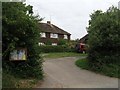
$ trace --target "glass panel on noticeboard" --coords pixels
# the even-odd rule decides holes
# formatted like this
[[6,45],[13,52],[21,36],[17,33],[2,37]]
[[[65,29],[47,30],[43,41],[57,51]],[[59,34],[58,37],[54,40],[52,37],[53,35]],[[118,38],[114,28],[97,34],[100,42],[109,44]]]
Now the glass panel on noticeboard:
[[10,60],[12,61],[17,60],[15,61],[20,60],[27,60],[27,50],[25,49],[15,49],[17,50],[12,50],[14,51],[10,52]]

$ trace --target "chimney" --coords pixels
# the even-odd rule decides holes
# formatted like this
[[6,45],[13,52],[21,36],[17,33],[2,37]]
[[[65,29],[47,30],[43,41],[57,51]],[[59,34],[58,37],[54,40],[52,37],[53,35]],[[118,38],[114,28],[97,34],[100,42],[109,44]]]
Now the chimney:
[[51,21],[47,21],[47,24],[51,24]]

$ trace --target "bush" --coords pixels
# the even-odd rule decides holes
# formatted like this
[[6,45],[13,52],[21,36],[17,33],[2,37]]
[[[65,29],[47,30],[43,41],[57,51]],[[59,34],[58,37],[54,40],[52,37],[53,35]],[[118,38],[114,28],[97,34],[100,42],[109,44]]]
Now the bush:
[[75,49],[66,45],[60,45],[54,46],[50,45],[46,45],[44,46],[40,46],[39,49],[40,47],[40,52],[46,53],[55,52],[75,52]]
[[58,45],[58,46],[47,45],[45,46],[40,46],[40,51],[45,53],[56,52],[69,52],[70,50],[71,49],[65,46]]
[[[120,57],[119,52],[120,54],[120,47],[119,49],[120,45],[120,18],[119,13],[120,15],[120,10],[116,9],[118,8],[112,7],[110,8],[105,12],[103,12],[98,10],[94,12],[91,16],[91,20],[89,21],[88,34],[89,32],[88,43],[89,44],[88,55],[89,65],[91,69],[95,70],[99,71],[97,70],[101,71],[102,67],[104,67],[106,65],[111,64],[116,65],[120,64]],[[119,68],[120,70],[120,67]]]
[[16,85],[18,82],[13,75],[12,75],[7,72],[3,72],[4,79],[3,77],[2,80],[2,86],[3,90],[5,89],[3,88],[16,88]]
[[[113,77],[120,78],[120,73],[118,73],[118,71],[120,67],[119,65],[111,64],[106,64],[108,65],[105,64],[100,67],[102,68],[97,68],[93,67],[95,68],[90,68],[89,65],[89,63],[87,59],[80,59],[76,61],[75,64],[79,67],[83,69],[84,69],[96,72],[97,73],[98,73],[108,76]],[[90,65],[91,65],[91,64],[90,63]]]
[[[33,77],[34,78],[42,78],[43,74],[42,69],[42,59],[40,56],[40,52],[38,44],[40,35],[39,36],[40,31],[38,25],[39,18],[36,16],[32,16],[32,6],[29,5],[27,6],[21,2],[15,2],[9,3],[11,2],[4,2],[6,3],[2,3],[2,17],[3,15],[2,22],[2,33],[3,37],[2,35],[3,42],[2,46],[3,58],[2,56],[3,62],[2,60],[3,66],[3,70],[5,70],[8,72],[10,72],[15,75],[20,77],[27,78]],[[16,49],[18,48],[27,48],[27,60],[25,61],[13,61],[13,62],[9,60],[9,55],[12,50]],[[28,12],[30,13],[27,13]]]
[[67,40],[63,39],[59,39],[58,45],[65,45],[69,42]]

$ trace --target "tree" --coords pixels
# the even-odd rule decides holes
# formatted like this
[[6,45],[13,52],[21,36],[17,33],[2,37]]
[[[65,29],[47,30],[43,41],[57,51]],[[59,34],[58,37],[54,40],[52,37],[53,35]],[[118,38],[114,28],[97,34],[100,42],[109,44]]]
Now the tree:
[[119,10],[115,7],[111,7],[105,12],[103,12],[99,10],[95,11],[90,17],[91,17],[91,21],[90,19],[89,24],[88,30],[89,36],[88,40],[89,48],[88,56],[89,64],[91,68],[96,70],[101,69],[102,69],[102,66],[105,65],[109,64],[113,64],[117,65],[120,61],[118,61],[120,58],[120,54],[119,56],[120,50],[120,10]]
[[[2,17],[3,15],[2,22],[2,27],[3,37],[2,35],[3,41],[2,47],[3,57],[2,55],[3,61],[3,70],[5,70],[9,71],[15,75],[18,75],[22,77],[29,77],[42,78],[42,60],[39,54],[40,54],[40,52],[38,44],[40,35],[40,31],[38,27],[38,22],[42,20],[43,19],[38,17],[40,16],[33,16],[32,6],[29,5],[27,6],[21,2],[15,2],[9,3],[11,2],[4,2],[6,3],[2,3]],[[27,53],[28,51],[27,57],[27,61],[21,62],[13,62],[9,61],[9,56],[10,52],[18,47],[27,48]]]

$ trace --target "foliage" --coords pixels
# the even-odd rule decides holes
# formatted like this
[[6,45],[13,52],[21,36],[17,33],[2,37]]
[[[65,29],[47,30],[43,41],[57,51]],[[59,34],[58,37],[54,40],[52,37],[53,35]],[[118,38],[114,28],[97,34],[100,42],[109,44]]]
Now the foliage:
[[41,51],[41,52],[45,53],[56,52],[68,52],[69,50],[69,48],[68,47],[59,45],[55,46],[49,45],[44,45],[46,46],[41,46],[39,47]]
[[43,47],[41,44],[40,48],[41,52],[45,53],[56,52],[75,52],[75,46],[76,42],[74,41],[70,41],[63,39],[58,39],[58,45],[57,46],[53,45],[55,46],[50,45],[52,44],[51,40],[48,40]]
[[45,44],[46,45],[52,45],[51,39],[50,41],[49,38]]
[[60,52],[56,53],[44,53],[43,56],[45,58],[56,58],[69,57],[76,57],[83,56],[87,56],[87,54],[83,54],[72,52]]
[[89,65],[89,61],[86,59],[80,59],[76,61],[75,64],[79,67],[83,69],[90,70],[91,71],[95,71],[95,73],[99,73],[100,74],[112,77],[120,78],[120,73],[117,72],[119,68],[119,65],[107,64],[100,67],[102,68],[94,70],[92,69],[94,68],[90,68]]
[[59,39],[58,45],[66,45],[68,41],[64,39]]
[[120,17],[119,13],[120,15],[120,10],[119,10],[115,7],[111,7],[105,12],[103,12],[99,10],[95,11],[90,17],[91,17],[91,21],[90,19],[89,24],[88,31],[89,35],[88,42],[89,46],[88,57],[90,69],[91,67],[94,70],[100,71],[102,68],[102,66],[105,66],[110,64],[115,65],[119,64],[120,62],[120,54],[119,56],[120,50]]
[[70,52],[76,52],[75,45],[76,47],[77,41],[73,40],[70,40],[66,45],[69,49],[70,47]]
[[17,81],[14,76],[7,73],[8,72],[3,72],[4,79],[3,77],[2,80],[2,88],[9,88],[7,87],[12,88],[16,88],[16,83],[18,83],[18,79]]
[[[8,88],[10,89],[10,88],[13,90],[13,88],[28,88],[28,90],[32,90],[30,88],[34,87],[35,85],[38,82],[38,80],[34,78],[31,78],[31,79],[23,79],[13,76],[13,75],[5,71],[3,71],[3,76],[4,76],[4,78],[2,78],[2,90],[6,90]],[[26,89],[27,90],[27,89]]]
[[[29,5],[27,6],[21,2],[15,2],[9,3],[11,2],[4,2],[6,3],[2,3],[2,17],[3,15],[2,21],[2,25],[3,37],[2,35],[3,41],[2,47],[3,57],[2,55],[3,61],[3,71],[4,69],[6,70],[9,72],[10,72],[15,75],[18,75],[19,77],[28,78],[26,77],[30,78],[28,77],[42,78],[42,60],[39,54],[40,54],[40,52],[38,44],[39,40],[39,35],[40,31],[38,27],[38,21],[43,20],[40,18],[39,20],[39,16],[35,16],[31,15],[33,14],[32,10],[32,6]],[[9,61],[9,55],[12,50],[13,50],[17,48],[27,48],[27,61],[20,61],[13,62]]]

